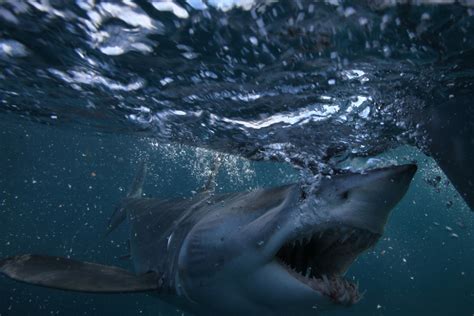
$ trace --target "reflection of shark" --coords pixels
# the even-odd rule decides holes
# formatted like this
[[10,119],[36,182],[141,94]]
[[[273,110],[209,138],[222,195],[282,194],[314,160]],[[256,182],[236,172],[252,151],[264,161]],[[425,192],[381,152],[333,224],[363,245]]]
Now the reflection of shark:
[[28,283],[60,289],[90,292],[127,292],[150,291],[164,299],[197,313],[212,312],[232,313],[295,314],[309,313],[335,305],[350,305],[361,299],[357,286],[342,277],[359,254],[375,244],[382,234],[391,209],[403,197],[416,170],[416,165],[404,165],[367,171],[363,174],[348,173],[322,179],[319,186],[310,192],[304,191],[296,184],[241,193],[211,194],[205,191],[186,199],[154,199],[141,197],[144,169],[139,174],[129,194],[112,218],[110,231],[127,216],[131,226],[130,235],[131,255],[137,275],[120,268],[56,257],[36,255],[22,255],[0,260],[0,271],[11,278]]

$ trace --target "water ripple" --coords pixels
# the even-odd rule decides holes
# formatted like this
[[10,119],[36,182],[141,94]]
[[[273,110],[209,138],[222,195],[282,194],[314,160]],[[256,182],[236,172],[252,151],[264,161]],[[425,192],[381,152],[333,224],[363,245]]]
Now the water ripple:
[[468,95],[473,76],[474,44],[473,9],[470,3],[431,5],[427,1],[406,5],[402,11],[395,1],[370,1],[366,3],[339,1],[314,2],[310,1],[196,0],[182,1],[101,1],[79,0],[74,2],[22,0],[18,1],[7,0],[0,2],[0,111],[7,119],[25,119],[68,126],[86,126],[94,131],[137,133],[148,136],[162,143],[181,143],[238,154],[249,158],[285,160],[301,166],[331,162],[334,157],[367,156],[401,144],[417,144],[421,149],[426,141],[420,114],[443,101]]

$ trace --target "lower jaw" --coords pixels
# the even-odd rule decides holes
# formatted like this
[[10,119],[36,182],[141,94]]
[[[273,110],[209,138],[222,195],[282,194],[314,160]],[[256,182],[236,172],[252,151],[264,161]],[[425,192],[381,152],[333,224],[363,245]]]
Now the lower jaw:
[[341,276],[336,274],[328,275],[323,274],[317,277],[308,277],[301,274],[293,269],[284,262],[279,261],[279,263],[291,276],[320,294],[320,295],[328,297],[334,303],[340,305],[349,306],[355,304],[361,299],[363,295],[359,293],[358,284],[355,284]]

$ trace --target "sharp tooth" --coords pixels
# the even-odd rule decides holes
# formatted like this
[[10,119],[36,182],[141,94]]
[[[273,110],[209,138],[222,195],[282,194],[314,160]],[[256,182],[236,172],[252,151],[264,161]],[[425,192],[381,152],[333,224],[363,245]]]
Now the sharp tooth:
[[349,300],[349,296],[347,292],[344,292],[342,296],[341,298],[340,296],[340,301],[344,302],[344,303],[348,301]]
[[329,286],[329,281],[326,275],[324,273],[322,276],[322,279],[324,283],[328,288]]
[[350,283],[348,281],[344,279],[343,282],[343,286],[345,291],[347,291],[350,287]]

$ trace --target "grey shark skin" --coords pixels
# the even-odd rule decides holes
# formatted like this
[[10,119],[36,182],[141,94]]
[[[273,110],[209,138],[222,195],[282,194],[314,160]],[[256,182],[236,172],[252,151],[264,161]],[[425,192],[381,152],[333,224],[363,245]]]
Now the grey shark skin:
[[[313,314],[317,311],[356,303],[360,298],[357,286],[342,277],[359,253],[373,246],[383,233],[390,211],[405,194],[416,170],[416,165],[403,165],[367,171],[363,174],[349,173],[321,179],[320,184],[312,190],[303,190],[298,183],[267,189],[261,189],[248,192],[221,194],[200,193],[188,199],[163,199],[142,198],[136,195],[143,181],[135,181],[134,187],[113,216],[109,230],[116,226],[126,213],[130,224],[131,255],[136,274],[118,268],[50,256],[24,255],[0,260],[0,272],[16,280],[47,287],[88,292],[130,292],[147,291],[196,314],[220,313],[231,314]],[[137,178],[143,178],[143,171]]]

